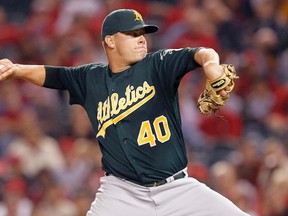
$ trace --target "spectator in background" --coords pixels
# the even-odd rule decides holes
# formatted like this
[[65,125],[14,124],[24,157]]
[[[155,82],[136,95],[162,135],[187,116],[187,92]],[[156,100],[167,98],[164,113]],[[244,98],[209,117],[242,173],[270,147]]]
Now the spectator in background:
[[0,126],[0,154],[4,159],[7,155],[7,151],[9,147],[11,141],[15,138],[16,134],[16,127],[19,122],[18,121],[18,116],[20,112],[20,111],[24,105],[22,92],[20,91],[19,87],[16,82],[8,82],[0,86]]
[[263,152],[263,163],[260,169],[260,171],[258,177],[258,182],[260,190],[263,191],[268,187],[271,181],[271,176],[273,175],[274,171],[279,169],[284,170],[288,173],[288,158],[286,146],[284,145],[283,141],[275,137],[269,137],[264,141]]
[[259,77],[259,78],[254,80],[254,84],[251,88],[251,92],[246,96],[247,98],[245,106],[245,126],[246,124],[245,130],[247,131],[251,130],[256,131],[264,137],[268,135],[269,136],[265,122],[266,117],[270,114],[275,104],[275,94],[272,93],[272,89],[269,86],[269,81],[263,78]]
[[77,213],[77,208],[75,203],[74,203],[63,194],[63,190],[61,186],[53,182],[49,184],[45,191],[43,195],[43,199],[39,202],[33,212],[32,216],[76,216],[78,212]]
[[21,162],[21,170],[24,175],[28,178],[32,178],[38,174],[41,170],[46,168],[54,171],[58,171],[63,169],[64,165],[64,159],[58,144],[57,140],[49,136],[44,133],[41,126],[35,114],[32,110],[26,109],[28,110],[22,110],[21,115],[19,119],[19,123],[18,127],[19,131],[18,137],[10,143],[9,150],[8,148],[9,155],[17,157]]
[[12,58],[12,59],[16,58],[18,52],[17,47],[19,44],[21,37],[21,31],[18,29],[16,24],[9,22],[6,11],[0,4],[0,27],[1,31],[0,40],[0,48],[1,46],[0,53],[0,58],[2,55],[2,57],[6,56]]
[[217,39],[215,30],[215,26],[209,22],[208,18],[205,14],[204,10],[200,8],[197,8],[191,7],[189,8],[185,8],[183,12],[183,20],[186,30],[183,34],[178,36],[170,45],[173,48],[177,48],[191,46],[199,46],[210,47],[218,51],[219,49],[219,45]]
[[257,197],[257,191],[255,187],[250,183],[244,179],[240,179],[237,173],[235,166],[227,161],[218,161],[212,165],[211,170],[211,183],[213,188],[221,194],[228,198],[244,211],[246,211],[249,215],[254,216],[258,216],[257,211],[257,206],[258,202]]
[[273,107],[270,113],[268,113],[266,118],[265,119],[265,124],[269,132],[272,136],[274,136],[278,137],[282,139],[285,145],[287,145],[288,124],[288,86],[286,83],[286,85],[279,87],[277,91],[275,93],[274,91],[275,102]]
[[87,154],[82,150],[86,151],[90,150],[91,141],[82,139],[81,140],[64,139],[66,140],[62,140],[60,144],[62,148],[62,152],[64,157],[65,164],[64,168],[60,170],[55,172],[56,181],[61,187],[66,196],[71,197],[85,185],[85,181],[87,177],[91,171],[92,167],[91,161],[87,158],[82,157],[82,154]]
[[272,173],[271,180],[269,184],[263,194],[263,203],[262,216],[287,216],[288,214],[288,205],[287,201],[288,197],[288,174],[287,169],[279,168]]
[[30,7],[33,0],[8,0],[10,1],[4,0],[0,0],[0,5],[3,6],[7,12],[8,16],[8,20],[12,22],[21,24],[27,17],[30,12]]
[[73,200],[77,208],[77,212],[76,216],[84,216],[89,208],[90,208],[91,202],[93,201],[94,197],[94,192],[89,191],[91,190],[84,189],[82,189],[78,191],[77,192],[75,195]]
[[73,106],[68,109],[70,122],[69,123],[69,130],[68,134],[71,138],[75,139],[80,138],[86,138],[90,140],[95,141],[95,136],[93,132],[92,126],[88,119],[88,117],[84,109],[80,106]]
[[248,181],[256,187],[258,187],[258,177],[260,169],[261,165],[262,166],[260,150],[263,146],[260,146],[262,140],[259,139],[259,138],[247,135],[247,136],[242,138],[237,149],[237,151],[232,153],[229,158],[233,163],[233,164],[236,168],[238,177],[242,179],[244,179]]
[[7,179],[8,181],[4,184],[2,194],[1,192],[2,198],[0,202],[0,215],[3,216],[31,216],[34,206],[31,200],[26,196],[27,190],[27,184],[24,178],[15,178]]
[[225,2],[221,0],[204,0],[203,5],[205,15],[208,14],[209,22],[215,24],[215,30],[220,49],[222,53],[226,56],[243,51],[247,43],[245,35],[245,17],[243,13],[244,12],[239,9],[239,5],[245,4],[246,0],[241,2],[236,0],[237,1],[227,1]]
[[[81,17],[83,19],[87,18],[87,20],[91,19],[99,14],[101,14],[104,9],[105,9],[103,5],[103,1],[99,0],[83,0],[80,5],[78,0],[65,0],[61,5],[58,18],[55,27],[55,31],[57,35],[65,35],[69,30],[73,24],[73,23],[77,17]],[[42,0],[43,3],[46,2],[45,0]]]

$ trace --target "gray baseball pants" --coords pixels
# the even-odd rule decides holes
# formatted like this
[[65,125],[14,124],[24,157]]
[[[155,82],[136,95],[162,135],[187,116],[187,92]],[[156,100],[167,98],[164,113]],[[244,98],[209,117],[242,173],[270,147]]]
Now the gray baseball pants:
[[204,184],[191,177],[187,177],[173,181],[157,187],[145,187],[111,175],[101,177],[101,185],[97,193],[94,201],[91,205],[91,207],[86,216],[248,216],[230,201],[218,193],[212,190]]

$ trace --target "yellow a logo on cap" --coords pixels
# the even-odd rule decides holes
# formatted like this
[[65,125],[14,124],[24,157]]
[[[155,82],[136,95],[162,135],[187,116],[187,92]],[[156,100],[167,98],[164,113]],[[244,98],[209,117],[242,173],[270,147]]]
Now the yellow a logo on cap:
[[143,21],[143,19],[140,13],[135,10],[133,12],[135,15],[135,20],[133,21]]

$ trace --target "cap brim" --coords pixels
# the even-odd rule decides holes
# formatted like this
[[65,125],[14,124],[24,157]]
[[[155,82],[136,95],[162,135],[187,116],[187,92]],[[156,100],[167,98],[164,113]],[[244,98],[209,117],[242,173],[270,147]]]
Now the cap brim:
[[145,25],[144,28],[146,34],[154,33],[158,31],[159,27],[158,29],[158,26],[154,25]]
[[146,25],[140,24],[142,25],[135,25],[133,28],[129,29],[122,30],[119,32],[125,32],[141,29],[143,28],[145,30],[145,34],[148,34],[157,32],[159,28],[157,27],[159,26],[153,25],[148,25],[144,24]]

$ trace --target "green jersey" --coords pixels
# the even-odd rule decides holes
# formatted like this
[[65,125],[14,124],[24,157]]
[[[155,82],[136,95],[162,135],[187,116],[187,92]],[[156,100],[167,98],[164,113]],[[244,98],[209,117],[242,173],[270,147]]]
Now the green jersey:
[[181,127],[177,90],[182,77],[188,72],[200,66],[193,60],[197,48],[184,48],[182,49],[166,49],[147,54],[145,58],[120,73],[113,74],[110,70],[108,65],[93,63],[76,67],[58,67],[46,66],[46,80],[44,86],[56,89],[68,90],[70,97],[70,104],[79,104],[84,107],[87,112],[94,129],[101,148],[103,170],[116,176],[142,184],[158,181],[173,175],[187,166],[187,157]]

